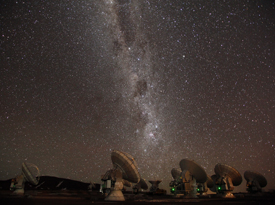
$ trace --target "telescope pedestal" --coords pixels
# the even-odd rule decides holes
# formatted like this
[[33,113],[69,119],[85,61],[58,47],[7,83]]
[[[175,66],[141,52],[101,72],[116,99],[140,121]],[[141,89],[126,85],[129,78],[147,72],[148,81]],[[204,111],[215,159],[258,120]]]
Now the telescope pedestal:
[[121,190],[122,190],[123,186],[122,182],[117,182],[119,181],[115,182],[115,185],[113,189],[105,199],[107,201],[125,201],[124,195],[123,194]]
[[15,191],[12,193],[15,195],[24,195],[24,187],[25,183],[24,176],[22,175],[20,175],[16,177],[14,184],[11,184],[11,185],[10,189]]

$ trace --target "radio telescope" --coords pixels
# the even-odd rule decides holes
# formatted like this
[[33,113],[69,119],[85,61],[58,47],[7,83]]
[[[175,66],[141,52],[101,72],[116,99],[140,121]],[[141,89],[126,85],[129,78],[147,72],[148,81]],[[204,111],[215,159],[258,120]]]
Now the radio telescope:
[[216,192],[218,194],[222,194],[222,197],[229,198],[234,198],[234,196],[232,193],[233,189],[234,191],[234,186],[239,186],[242,182],[242,177],[240,173],[234,168],[228,165],[226,165],[218,163],[215,167],[214,170],[216,174],[216,175],[211,176],[211,177],[214,182],[215,186],[211,190]]
[[199,165],[193,161],[188,159],[184,159],[180,161],[181,172],[179,169],[175,169],[175,168],[171,170],[171,173],[174,179],[174,180],[170,182],[171,192],[172,193],[173,193],[177,196],[183,195],[187,198],[197,198],[197,183],[205,183],[207,180],[207,175],[204,169]]
[[176,180],[180,178],[181,177],[181,173],[182,171],[178,168],[179,169],[174,168],[171,170],[171,174],[174,180]]
[[197,192],[201,195],[206,195],[206,194],[208,190],[208,188],[212,188],[214,185],[214,183],[211,177],[207,175],[207,181],[203,183],[197,183]]
[[24,194],[24,190],[25,184],[26,181],[33,185],[37,185],[39,182],[40,171],[36,165],[29,163],[22,162],[22,174],[17,176],[14,180],[13,178],[10,188],[12,190],[14,190],[14,194],[22,195]]
[[184,190],[183,189],[181,186],[182,182],[182,178],[181,174],[183,172],[178,168],[174,168],[171,170],[171,174],[174,180],[169,183],[170,189],[170,191],[171,193],[176,195],[179,194],[180,190]]
[[197,187],[196,183],[205,183],[207,180],[207,175],[204,169],[199,165],[193,161],[186,159],[184,159],[180,161],[180,165],[182,172],[182,176],[184,176],[183,183],[184,181],[184,194],[186,197],[197,198]]
[[111,157],[113,165],[113,169],[109,170],[103,175],[101,179],[104,183],[103,188],[106,194],[108,194],[105,199],[105,200],[112,201],[125,201],[125,199],[121,190],[123,189],[123,185],[131,186],[132,184],[130,183],[138,183],[140,180],[140,176],[137,169],[137,165],[133,157],[127,153],[115,150],[111,153]]
[[143,188],[143,190],[147,190],[148,188],[148,186],[145,179],[141,178],[140,177],[140,181],[136,184],[133,186],[133,192],[135,193],[139,193]]
[[247,191],[251,193],[255,193],[262,192],[262,187],[265,187],[267,185],[267,181],[265,177],[261,174],[257,172],[253,171],[245,171],[244,176],[247,182],[246,187],[247,185]]

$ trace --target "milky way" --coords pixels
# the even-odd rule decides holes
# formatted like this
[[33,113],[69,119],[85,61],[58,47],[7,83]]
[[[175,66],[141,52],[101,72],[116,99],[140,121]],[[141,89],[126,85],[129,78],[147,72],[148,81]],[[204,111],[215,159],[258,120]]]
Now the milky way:
[[[172,177],[170,172],[172,168],[179,168],[179,161],[184,158],[192,159],[205,168],[208,175],[214,174],[214,168],[217,163],[227,164],[237,169],[242,175],[247,170],[257,171],[264,175],[268,182],[267,189],[274,188],[275,156],[275,130],[273,125],[275,120],[274,25],[274,4],[270,1],[230,1],[226,2],[214,1],[160,1],[107,0],[103,1],[52,1],[19,1],[3,3],[1,14],[1,51],[0,132],[1,136],[0,179],[7,179],[19,175],[22,162],[26,161],[36,164],[40,169],[42,175],[50,175],[84,181],[100,182],[100,176],[113,166],[110,158],[111,150],[117,149],[128,153],[135,157],[140,173],[146,180],[155,179],[162,179],[161,187],[167,189]],[[245,191],[245,182],[235,190]]]
[[162,118],[162,114],[158,106],[161,102],[158,96],[159,88],[158,73],[153,71],[153,56],[156,53],[148,38],[147,32],[143,26],[143,16],[142,9],[138,2],[124,1],[114,2],[116,1],[106,1],[101,9],[106,11],[106,23],[109,33],[111,41],[110,43],[113,50],[114,60],[117,65],[115,72],[116,80],[120,79],[123,82],[121,90],[124,99],[122,105],[127,110],[129,117],[133,119],[133,123],[132,125],[135,130],[135,132],[131,134],[136,138],[135,142],[140,154],[150,158],[150,151],[148,155],[147,149],[152,151],[158,147],[159,142],[162,138],[161,128]]

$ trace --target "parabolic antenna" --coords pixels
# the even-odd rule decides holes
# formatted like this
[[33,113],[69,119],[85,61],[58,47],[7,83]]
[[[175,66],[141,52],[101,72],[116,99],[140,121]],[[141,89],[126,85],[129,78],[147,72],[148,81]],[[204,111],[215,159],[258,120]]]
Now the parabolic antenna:
[[159,188],[159,184],[163,181],[161,180],[149,180],[149,183],[153,184],[152,185],[150,188],[150,193],[157,194],[166,194],[166,190],[160,189]]
[[[37,166],[33,164],[28,163],[27,165],[25,162],[23,162],[22,167],[22,172],[26,180],[27,181],[32,184],[35,185],[37,185],[39,183],[39,179],[35,178],[38,177],[40,174],[40,172]],[[32,169],[33,167],[34,169],[34,170]],[[36,173],[33,172],[36,171]]]
[[137,165],[133,157],[127,153],[116,150],[115,150],[111,153],[111,157],[113,165],[115,169],[118,168],[122,173],[122,178],[129,181],[133,183],[138,183],[140,180],[140,176],[137,169]]
[[181,189],[182,187],[181,185],[183,181],[182,176],[183,175],[185,174],[178,168],[174,168],[171,170],[171,174],[173,178],[173,182],[172,180],[169,184],[170,188],[170,192],[175,195],[178,194],[177,190],[178,190],[177,188],[179,185]]
[[111,154],[111,158],[113,165],[113,169],[107,171],[105,175],[103,175],[102,180],[103,182],[104,180],[103,190],[105,194],[108,194],[105,199],[105,200],[112,201],[125,201],[124,195],[123,194],[121,190],[122,190],[124,185],[129,187],[132,186],[131,182],[134,183],[138,183],[140,180],[140,175],[137,168],[137,165],[134,159],[130,154],[116,150],[114,150]]
[[178,179],[181,175],[181,170],[179,169],[173,168],[171,171],[171,172],[173,179],[176,179],[174,180]]
[[210,176],[207,175],[207,179],[205,183],[197,183],[197,193],[199,193],[201,195],[207,196],[207,192],[209,189],[210,188],[214,186],[214,183]]
[[142,190],[140,189],[147,190],[148,188],[148,186],[145,180],[146,179],[140,178],[140,181],[131,188],[133,188],[133,192],[136,194],[140,192]]
[[23,162],[22,165],[22,174],[18,175],[12,182],[10,186],[10,189],[15,191],[12,193],[19,195],[20,195],[24,194],[24,190],[25,184],[26,181],[33,185],[37,185],[39,181],[39,179],[40,173],[38,167],[33,164]]
[[242,177],[240,173],[234,168],[228,165],[218,163],[215,167],[214,169],[215,173],[221,177],[227,177],[231,178],[233,185],[236,186],[240,185],[242,182]]
[[141,189],[146,190],[148,189],[148,186],[145,180],[146,179],[141,178],[138,184],[139,184]]
[[256,182],[257,181],[259,183],[260,187],[265,187],[267,185],[267,181],[265,177],[261,174],[257,172],[253,171],[245,171],[244,175],[244,179],[245,178],[247,182],[254,182],[252,181]]
[[159,184],[160,182],[161,184],[162,180],[149,180],[149,182],[153,185],[158,186]]
[[[169,183],[173,186],[171,189],[176,195],[179,194],[184,194],[185,199],[186,198],[197,198],[197,191],[200,190],[204,192],[205,188],[204,182],[205,183],[207,179],[207,175],[204,169],[199,165],[193,161],[191,160],[186,159],[182,159],[179,163],[182,171],[180,175],[181,175],[181,177],[179,181],[179,184],[175,179],[174,182]],[[197,188],[199,183],[199,187],[203,187],[203,188],[203,189]]]
[[191,175],[195,178],[197,183],[202,183],[206,182],[207,178],[207,175],[204,169],[199,165],[193,161],[186,159],[184,159],[180,161],[180,166],[182,170],[182,171],[187,170],[189,171]]

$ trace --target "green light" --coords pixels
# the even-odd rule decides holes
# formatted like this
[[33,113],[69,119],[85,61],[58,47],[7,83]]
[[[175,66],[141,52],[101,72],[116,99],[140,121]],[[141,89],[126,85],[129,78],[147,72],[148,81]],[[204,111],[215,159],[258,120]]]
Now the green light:
[[218,190],[221,190],[221,187],[219,185]]
[[174,192],[175,190],[175,188],[173,186],[171,189],[171,192]]
[[197,190],[198,191],[200,191],[199,187]]

